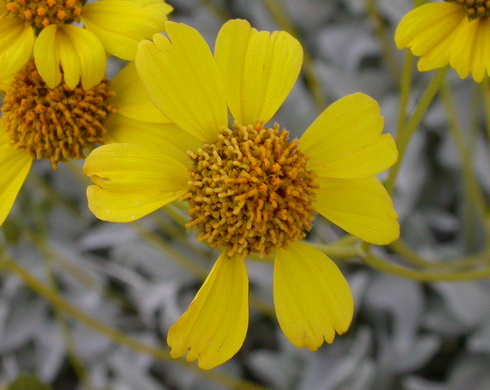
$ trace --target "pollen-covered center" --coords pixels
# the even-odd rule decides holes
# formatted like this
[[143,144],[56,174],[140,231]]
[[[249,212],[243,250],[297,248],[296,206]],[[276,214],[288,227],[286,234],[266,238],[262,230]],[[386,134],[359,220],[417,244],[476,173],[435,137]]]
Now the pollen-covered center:
[[215,143],[205,145],[196,152],[187,152],[194,162],[190,172],[189,191],[183,196],[190,204],[190,215],[192,219],[187,227],[196,226],[199,232],[198,239],[207,241],[211,247],[225,247],[228,255],[256,253],[266,257],[274,250],[285,246],[290,242],[302,239],[310,229],[314,211],[312,205],[315,195],[315,174],[306,167],[307,158],[298,148],[299,140],[288,142],[288,132],[275,123],[274,128],[268,128],[234,125],[232,129],[223,129]]
[[486,17],[490,16],[490,0],[453,0],[453,2],[463,5],[466,10],[469,19],[472,20],[482,17]]
[[82,9],[82,5],[86,1],[76,0],[7,0],[6,4],[6,8],[9,13],[13,14],[21,19],[26,21],[35,27],[40,28],[46,27],[51,24],[56,24],[65,23],[74,20],[78,20]]
[[20,149],[24,149],[35,159],[49,159],[55,169],[59,161],[84,158],[84,152],[93,149],[96,144],[103,143],[106,130],[104,124],[107,115],[116,111],[109,103],[110,98],[116,94],[109,89],[108,80],[103,80],[100,84],[86,91],[79,86],[72,90],[64,83],[52,89],[48,88],[37,71],[33,61],[30,61],[22,70],[18,72],[6,92],[2,109],[3,113],[3,122],[10,139],[11,144]]

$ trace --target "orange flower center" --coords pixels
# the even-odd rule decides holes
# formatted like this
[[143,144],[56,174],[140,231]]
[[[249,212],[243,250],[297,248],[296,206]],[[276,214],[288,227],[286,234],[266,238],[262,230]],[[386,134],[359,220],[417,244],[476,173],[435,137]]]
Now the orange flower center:
[[96,144],[103,143],[106,131],[104,124],[107,115],[116,111],[109,103],[110,98],[116,94],[109,89],[109,84],[106,79],[91,89],[85,90],[80,86],[71,91],[64,82],[53,89],[48,88],[37,71],[34,62],[30,61],[22,70],[17,73],[12,83],[7,90],[2,108],[4,124],[12,145],[20,149],[25,149],[34,159],[49,159],[55,169],[59,161],[84,158],[85,152],[94,148]]
[[66,23],[75,20],[79,21],[79,17],[82,9],[82,6],[86,0],[7,0],[6,5],[7,11],[32,25],[37,28],[44,28],[51,24],[55,24]]
[[490,16],[490,0],[453,0],[456,2],[464,6],[466,10],[469,19],[472,20],[483,17],[487,17]]
[[198,240],[207,241],[211,247],[224,247],[228,255],[258,253],[262,256],[269,256],[274,249],[284,247],[290,242],[302,239],[311,228],[314,210],[312,204],[315,197],[315,174],[306,167],[307,158],[298,148],[299,140],[288,141],[288,132],[275,124],[273,128],[242,126],[235,124],[231,129],[223,129],[215,143],[205,145],[197,151],[188,153],[193,162],[190,174],[189,188],[183,199],[187,199],[191,207],[189,213],[192,219],[188,227],[196,226],[199,232]]

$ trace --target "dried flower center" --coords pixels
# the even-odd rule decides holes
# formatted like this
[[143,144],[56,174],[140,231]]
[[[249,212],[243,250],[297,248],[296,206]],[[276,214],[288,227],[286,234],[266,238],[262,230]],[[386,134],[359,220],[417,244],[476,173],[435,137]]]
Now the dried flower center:
[[457,3],[463,5],[466,10],[469,20],[473,20],[478,18],[490,16],[490,0],[451,0]]
[[50,160],[54,168],[58,167],[57,162],[75,158],[79,159],[84,158],[84,151],[93,149],[96,144],[103,143],[106,130],[104,126],[105,117],[116,110],[109,103],[109,99],[116,94],[109,89],[108,81],[104,79],[101,83],[89,90],[85,90],[80,86],[71,91],[67,85],[63,83],[53,89],[48,88],[37,71],[34,62],[30,61],[22,70],[18,72],[6,92],[2,109],[3,113],[3,123],[10,138],[11,144],[20,149],[25,149],[33,158]]
[[25,21],[38,28],[44,28],[51,24],[56,24],[65,23],[74,20],[78,20],[81,12],[84,1],[78,0],[7,0],[6,5],[7,11]]
[[268,257],[273,250],[285,246],[290,242],[302,239],[311,228],[314,210],[312,205],[315,195],[315,174],[306,167],[307,158],[298,148],[299,140],[288,142],[288,131],[280,129],[278,123],[272,128],[241,126],[235,124],[231,129],[223,129],[214,144],[206,144],[196,152],[187,152],[194,163],[190,172],[189,191],[183,196],[190,204],[190,215],[192,219],[188,227],[196,226],[199,232],[198,239],[207,241],[211,247],[225,247],[228,255],[256,253]]

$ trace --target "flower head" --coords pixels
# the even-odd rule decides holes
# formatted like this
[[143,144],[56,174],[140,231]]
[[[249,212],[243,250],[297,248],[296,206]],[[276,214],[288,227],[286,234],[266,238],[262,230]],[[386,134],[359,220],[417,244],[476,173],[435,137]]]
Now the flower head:
[[[141,39],[150,38],[154,33],[163,29],[167,14],[173,9],[162,0],[100,0],[87,4],[85,0],[0,0],[0,34],[2,38],[0,45],[0,79],[8,77],[18,72],[33,55],[39,73],[50,88],[56,87],[64,76],[64,81],[69,88],[74,89],[80,81],[84,89],[89,89],[101,82],[106,68],[106,52],[126,60],[134,60],[137,44]],[[82,23],[83,27],[72,24],[73,21]]]
[[466,78],[470,73],[476,82],[481,82],[486,74],[490,75],[490,59],[488,55],[490,51],[490,42],[487,38],[490,34],[490,2],[483,0],[454,0],[450,2],[424,4],[416,8],[407,14],[401,21],[396,31],[395,40],[399,49],[409,48],[415,56],[421,57],[418,63],[418,70],[423,71],[428,71],[449,65],[456,70],[461,78]]
[[73,89],[62,83],[54,88],[49,88],[40,76],[33,61],[29,61],[15,76],[0,83],[0,90],[5,91],[0,122],[0,169],[2,173],[0,180],[0,226],[9,213],[34,160],[49,160],[55,170],[59,163],[74,159],[81,159],[92,149],[99,144],[115,142],[137,142],[134,132],[141,126],[142,121],[132,118],[137,116],[146,118],[145,128],[153,128],[162,133],[174,127],[151,103],[137,75],[133,64],[126,67],[110,83],[105,79],[90,89],[84,89],[79,85]]
[[[165,141],[161,139],[153,145],[111,144],[94,150],[85,161],[84,171],[95,184],[87,189],[90,208],[99,219],[126,223],[143,216],[178,198],[189,201],[191,220],[187,227],[197,229],[199,239],[221,249],[222,253],[188,309],[169,331],[167,340],[173,357],[187,356],[188,361],[198,360],[199,367],[209,369],[230,359],[242,345],[248,325],[248,281],[244,259],[250,253],[274,257],[274,303],[280,326],[288,339],[296,346],[314,350],[348,329],[353,315],[353,300],[348,284],[334,263],[324,254],[301,240],[311,228],[314,212],[318,212],[352,234],[375,244],[387,244],[398,237],[399,229],[391,199],[375,176],[393,164],[398,156],[392,136],[382,134],[383,121],[377,103],[367,96],[359,93],[345,97],[327,108],[307,130],[300,140],[290,140],[286,129],[267,123],[279,108],[296,82],[302,63],[302,48],[298,41],[285,32],[270,33],[253,29],[245,20],[232,20],[223,26],[217,38],[214,57],[199,32],[182,24],[166,22],[167,37],[158,34],[150,41],[140,42],[136,58],[136,67],[156,107],[180,128]],[[235,120],[228,122],[228,108]]]

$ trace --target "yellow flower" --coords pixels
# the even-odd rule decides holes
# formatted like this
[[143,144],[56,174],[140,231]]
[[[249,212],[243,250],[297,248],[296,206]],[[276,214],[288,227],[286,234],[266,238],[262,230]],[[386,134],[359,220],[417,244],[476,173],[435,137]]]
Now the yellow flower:
[[399,49],[409,48],[415,56],[421,57],[418,63],[418,71],[427,71],[444,67],[448,65],[455,69],[461,78],[466,78],[471,72],[473,79],[477,82],[481,82],[486,74],[490,75],[490,2],[481,0],[454,0],[453,2],[435,3],[426,4],[416,8],[403,17],[396,31],[395,40]]
[[[162,0],[100,0],[86,4],[86,0],[0,0],[0,78],[6,78],[18,72],[33,55],[39,72],[49,87],[54,88],[60,83],[63,73],[65,83],[73,90],[81,80],[83,89],[89,89],[101,82],[106,68],[106,52],[126,60],[134,60],[137,43],[163,29],[167,14],[173,9]],[[69,23],[74,20],[82,23],[84,28]]]
[[[183,198],[189,201],[191,221],[188,226],[198,229],[199,239],[222,249],[222,253],[188,309],[169,331],[167,340],[174,358],[186,355],[189,362],[198,359],[199,368],[210,369],[230,359],[241,348],[248,326],[248,280],[244,259],[250,253],[274,257],[274,302],[279,324],[287,338],[296,346],[316,350],[325,342],[331,343],[336,333],[342,334],[349,328],[353,313],[353,300],[348,284],[334,263],[322,252],[300,241],[310,229],[315,210],[348,232],[370,242],[383,245],[395,240],[399,234],[399,227],[390,197],[375,176],[392,165],[398,156],[392,136],[382,134],[383,123],[378,104],[367,96],[359,93],[348,96],[331,105],[318,117],[299,140],[288,141],[288,132],[275,124],[271,127],[265,126],[284,101],[297,79],[302,63],[302,48],[298,41],[285,32],[259,32],[242,20],[233,20],[223,26],[217,38],[214,57],[198,32],[186,25],[166,22],[167,37],[159,34],[139,44],[135,66],[153,102],[162,113],[180,127],[170,143],[159,139],[153,147],[126,143],[106,145],[94,150],[86,159],[84,171],[95,184],[86,189],[90,208],[99,219],[117,222],[127,222],[140,218],[176,199]],[[228,107],[235,122],[229,127]]]
[[[176,127],[153,106],[135,70],[134,63],[129,65],[114,78],[110,85],[104,80],[89,90],[85,90],[79,86],[71,90],[64,82],[53,89],[49,89],[39,75],[33,62],[29,61],[26,66],[11,79],[0,83],[0,90],[6,91],[2,110],[4,115],[0,119],[0,179],[0,226],[5,221],[35,159],[45,159],[50,161],[55,168],[60,161],[83,158],[85,153],[100,143],[123,142],[139,142],[139,138],[135,134],[142,126],[140,121],[134,118],[143,117],[148,123],[143,124],[146,130],[154,131],[156,139],[161,134],[171,133]],[[150,138],[146,137],[141,142],[149,142]]]

